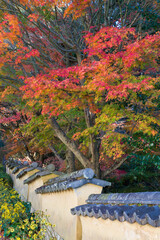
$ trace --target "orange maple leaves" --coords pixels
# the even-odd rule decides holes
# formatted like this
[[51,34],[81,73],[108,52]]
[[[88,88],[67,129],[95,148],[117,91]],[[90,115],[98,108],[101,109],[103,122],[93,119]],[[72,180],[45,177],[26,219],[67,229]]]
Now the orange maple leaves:
[[[73,14],[73,18],[77,18],[81,16],[86,12],[86,8],[93,5],[91,0],[80,0],[82,1],[76,0],[57,0],[32,0],[32,8],[39,6],[44,7],[42,6],[52,7],[54,8],[56,6],[60,8],[65,7],[65,10],[64,17],[70,14]],[[27,5],[31,7],[30,1],[26,0],[20,0],[20,3],[24,5]],[[35,16],[34,17],[35,19]]]
[[[158,69],[158,64],[157,60],[159,55],[158,50],[160,46],[160,35],[159,33],[141,40],[137,40],[134,29],[125,29],[127,28],[120,29],[112,27],[108,27],[100,30],[99,32],[91,36],[90,34],[86,36],[88,47],[85,52],[89,53],[87,57],[80,66],[75,66],[67,68],[51,70],[47,75],[39,75],[36,77],[28,78],[25,83],[27,84],[22,88],[27,92],[23,95],[29,99],[35,98],[41,102],[42,106],[51,111],[54,115],[55,111],[65,111],[78,106],[82,109],[85,105],[89,104],[94,113],[97,108],[96,106],[99,101],[101,102],[102,96],[105,92],[105,99],[108,101],[115,99],[119,100],[126,99],[133,94],[140,91],[144,93],[153,89],[154,89],[154,84],[156,80],[149,76],[140,77],[142,71],[146,72],[148,68]],[[95,55],[99,57],[99,60],[94,60]],[[138,70],[140,76],[136,76]],[[133,37],[135,38],[134,43],[133,42]],[[84,84],[81,83],[83,79]],[[31,95],[28,94],[30,90]],[[43,99],[48,99],[47,101]],[[45,106],[47,103],[47,108]]]

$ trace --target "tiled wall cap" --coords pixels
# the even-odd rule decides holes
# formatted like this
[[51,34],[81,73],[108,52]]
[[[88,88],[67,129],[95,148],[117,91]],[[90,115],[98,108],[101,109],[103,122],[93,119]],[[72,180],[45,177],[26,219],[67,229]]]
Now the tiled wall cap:
[[63,191],[68,189],[68,183],[75,181],[72,179],[65,181],[52,184],[48,185],[44,185],[36,189],[35,191],[37,194],[41,194],[54,192]]
[[78,179],[72,177],[72,178],[62,181],[57,181],[56,183],[50,184],[46,184],[36,189],[35,192],[38,194],[48,193],[53,192],[64,191],[68,189],[74,189],[82,187],[84,185],[89,183],[103,187],[110,185],[110,183],[106,181],[98,179],[92,178],[94,179],[88,179],[84,178],[80,179],[76,180]]
[[53,184],[59,182],[66,181],[74,178],[75,179],[81,178],[83,177],[87,179],[92,179],[94,176],[94,171],[92,169],[88,168],[84,169],[83,169],[67,174],[65,174],[59,177],[53,178],[47,181],[47,184]]
[[38,163],[37,162],[33,162],[30,166],[35,168],[38,167]]
[[26,165],[24,166],[29,165],[27,161],[24,161],[23,164]]
[[84,168],[83,174],[84,178],[88,179],[92,179],[93,178],[95,174],[93,170],[90,168],[86,168],[85,170]]
[[91,194],[86,202],[92,204],[96,203],[99,204],[103,203],[104,204],[150,204],[154,205],[160,204],[160,192],[139,192],[135,193],[120,193],[102,194]]
[[34,169],[38,169],[38,167],[33,167],[29,166],[28,168],[24,168],[21,172],[18,173],[16,177],[17,179],[22,177],[23,176],[27,173],[34,170]]
[[126,205],[120,206],[116,205],[112,206],[113,205],[95,204],[87,204],[85,205],[78,206],[76,207],[71,209],[71,212],[73,215],[93,217],[97,218],[108,219],[113,220],[111,221],[117,220],[121,222],[128,221],[126,222],[132,223],[136,222],[141,225],[149,224],[154,227],[160,227],[160,208],[157,206],[150,207],[145,205],[146,206],[135,206],[137,205],[131,206]]
[[40,171],[35,173],[26,179],[24,180],[24,184],[29,184],[30,183],[39,177],[41,177],[37,174],[41,172],[42,168],[41,167]]
[[18,166],[13,169],[12,174],[15,174],[16,173],[21,169],[25,168],[25,166],[21,164],[21,165]]
[[68,184],[67,183],[67,188],[71,188],[75,189],[80,187],[88,183],[89,183],[103,187],[110,186],[111,184],[112,183],[103,180],[92,178],[94,179],[87,179],[83,178],[85,179],[80,179],[72,182]]
[[7,166],[11,169],[12,169],[17,166],[20,166],[20,164],[16,163],[12,163]]
[[55,170],[55,165],[54,164],[50,164],[46,166],[45,170],[49,171],[50,172],[56,171]]
[[[41,168],[39,167],[35,168],[39,170],[41,170],[37,172],[32,175],[26,179],[24,180],[24,184],[28,184],[32,182],[38,178],[48,175],[52,174],[52,172]],[[55,175],[60,175],[61,173],[62,172],[54,171]]]
[[9,162],[6,164],[8,167],[9,169],[11,165],[11,162]]

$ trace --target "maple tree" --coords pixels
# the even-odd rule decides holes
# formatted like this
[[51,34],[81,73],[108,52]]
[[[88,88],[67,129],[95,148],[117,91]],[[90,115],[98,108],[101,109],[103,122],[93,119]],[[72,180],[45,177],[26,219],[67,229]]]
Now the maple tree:
[[[42,114],[46,115],[51,118],[51,123],[54,130],[59,139],[70,149],[85,167],[91,166],[94,170],[99,163],[99,157],[103,162],[108,157],[114,160],[121,159],[117,164],[116,167],[124,161],[128,149],[122,141],[123,135],[123,120],[127,122],[125,125],[126,135],[131,136],[136,130],[155,135],[157,131],[152,129],[151,123],[159,125],[159,113],[157,103],[159,92],[157,85],[159,81],[159,75],[157,72],[159,69],[159,51],[160,37],[159,33],[155,35],[147,37],[141,40],[137,40],[137,37],[133,29],[122,28],[120,29],[110,27],[108,28],[103,28],[96,34],[87,34],[85,38],[88,43],[88,48],[84,51],[88,53],[87,58],[83,61],[81,65],[62,69],[52,69],[46,76],[40,75],[26,79],[25,84],[22,88],[25,91],[24,98],[29,100],[29,104],[34,104],[34,98],[42,107]],[[83,131],[76,132],[72,137],[75,140],[79,140],[80,144],[79,149],[74,141],[70,141],[56,121],[62,121],[61,117],[73,109],[76,109],[77,113],[84,110],[84,117],[86,125]],[[89,151],[91,152],[91,161],[83,154]],[[121,125],[122,131],[117,130]],[[135,152],[140,150],[135,148]],[[156,76],[152,77],[153,73]],[[47,102],[44,101],[48,98]]]
[[[139,6],[143,6],[144,12],[140,14],[135,12],[136,16],[128,11],[126,7],[135,7],[129,2],[125,7],[125,1],[119,1],[118,5],[109,1],[107,6],[107,1],[33,1],[32,6],[29,1],[10,1],[2,0],[6,5],[5,14],[1,16],[0,31],[0,61],[1,97],[1,124],[9,142],[12,143],[13,150],[12,154],[18,152],[23,152],[28,155],[31,160],[36,160],[41,156],[47,155],[51,150],[62,163],[62,157],[67,159],[71,170],[75,170],[75,158],[80,162],[81,166],[93,168],[99,177],[101,167],[104,176],[108,174],[120,166],[130,155],[141,151],[142,146],[130,143],[139,131],[145,134],[157,136],[159,123],[159,60],[160,34],[153,31],[154,35],[147,35],[144,30],[144,26],[141,21],[144,13],[150,5],[151,1],[138,1]],[[158,154],[159,141],[155,141],[154,148],[147,147],[148,143],[144,140],[145,149],[153,154]],[[113,19],[113,6],[118,6],[119,12]],[[137,30],[126,27],[134,25],[137,20]],[[154,8],[156,13],[159,6],[155,0]],[[123,7],[127,10],[122,17]],[[106,16],[110,16],[110,20],[106,20]],[[149,30],[153,30],[153,24]],[[108,13],[104,12],[108,9]]]

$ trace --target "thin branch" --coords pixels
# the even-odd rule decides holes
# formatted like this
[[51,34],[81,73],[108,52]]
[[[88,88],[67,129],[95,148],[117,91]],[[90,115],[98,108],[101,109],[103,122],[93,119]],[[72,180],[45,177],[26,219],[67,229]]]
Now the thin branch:
[[64,161],[60,156],[52,145],[48,145],[48,146],[55,155],[60,162],[63,162]]

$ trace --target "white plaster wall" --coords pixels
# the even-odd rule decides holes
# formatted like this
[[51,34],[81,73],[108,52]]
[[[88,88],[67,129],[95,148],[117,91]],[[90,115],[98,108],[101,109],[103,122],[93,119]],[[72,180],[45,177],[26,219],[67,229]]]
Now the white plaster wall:
[[10,175],[10,168],[9,170],[8,166],[6,166],[6,173]]
[[71,240],[80,239],[82,238],[76,238],[77,222],[77,217],[72,215],[71,216],[70,210],[72,207],[77,205],[77,198],[73,190],[68,190],[60,192],[43,194],[42,195],[42,209],[46,214],[50,215],[49,219],[52,224],[56,224],[55,230],[60,236],[66,240]]
[[82,230],[81,225],[80,218],[71,214],[70,209],[76,206],[84,204],[89,195],[94,193],[97,194],[101,193],[102,189],[103,188],[92,184],[87,184],[79,188],[75,189],[71,189],[64,191],[59,192],[42,194],[42,210],[47,213],[50,217],[50,221],[52,224],[56,224],[55,231],[65,240],[81,240],[82,238]]
[[125,221],[126,222],[120,222],[117,220],[112,221],[108,219],[104,220],[101,218],[97,219],[93,217],[91,218],[86,216],[86,217],[81,216],[80,219],[81,219],[82,227],[82,240],[160,240],[160,229],[159,227],[155,228],[150,225],[139,225],[138,223],[134,223],[132,224]]
[[33,171],[28,172],[23,176],[22,177],[17,179],[16,176],[21,170],[22,172],[22,168],[19,172],[18,170],[18,173],[15,174],[15,179],[13,180],[14,182],[14,187],[18,192],[21,196],[21,199],[25,201],[28,201],[28,186],[27,184],[23,184],[23,181],[38,171],[37,169],[31,170]]
[[41,210],[42,208],[42,199],[41,194],[37,194],[35,193],[35,189],[41,187],[46,181],[50,179],[59,176],[53,173],[51,174],[49,174],[36,179],[30,183],[28,184],[24,184],[28,186],[28,198],[27,198],[30,203],[31,201],[32,206],[31,208],[31,212],[35,211],[36,210]]
[[16,174],[12,174],[12,173],[15,168],[15,167],[12,169],[11,169],[7,167],[6,168],[6,173],[10,175],[12,179],[13,183],[13,187],[15,184],[16,175],[20,172],[20,169]]
[[[13,169],[9,171],[9,175],[11,176],[13,183],[14,190],[15,188],[20,194],[20,191],[18,187],[17,186],[17,181],[16,177],[20,172],[21,171],[23,170],[21,169],[19,170],[14,174],[12,174],[12,171],[16,168],[13,168]],[[24,169],[28,167],[26,167],[22,169]]]

